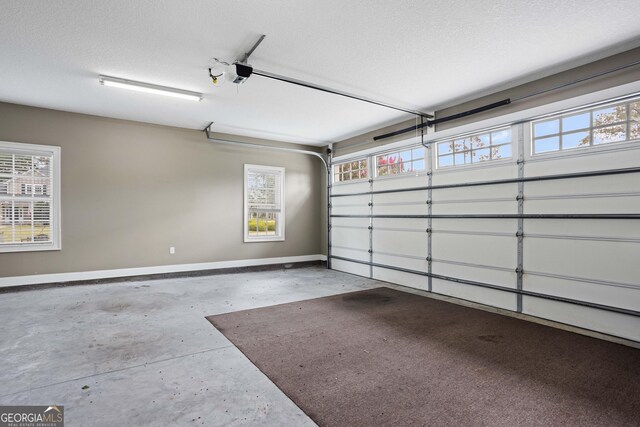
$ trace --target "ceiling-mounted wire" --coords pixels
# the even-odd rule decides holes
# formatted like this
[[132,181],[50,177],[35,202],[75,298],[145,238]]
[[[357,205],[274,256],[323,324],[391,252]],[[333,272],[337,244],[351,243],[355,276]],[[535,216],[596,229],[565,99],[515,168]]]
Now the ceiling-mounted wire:
[[219,64],[221,64],[225,66],[229,66],[233,64],[232,63],[225,61],[218,59],[220,58],[213,57],[212,60]]
[[225,75],[224,71],[219,73],[220,74],[213,74],[212,72],[212,68],[209,68],[209,76],[212,80],[214,86],[218,86],[225,82]]

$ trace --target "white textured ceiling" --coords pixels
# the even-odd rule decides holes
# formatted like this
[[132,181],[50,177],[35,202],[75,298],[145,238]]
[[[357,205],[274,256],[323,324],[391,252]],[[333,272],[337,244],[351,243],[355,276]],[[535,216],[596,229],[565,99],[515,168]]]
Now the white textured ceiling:
[[[426,110],[575,66],[640,45],[639,0],[412,0],[276,0],[170,0],[60,0],[50,1],[0,0],[0,101],[190,128],[201,128],[213,120],[217,131],[294,142],[318,144],[340,140],[411,116],[399,112],[254,76],[240,87],[230,83],[214,88],[206,74],[213,56],[232,60],[250,46],[260,33],[268,35],[249,61],[254,67],[408,107]],[[99,86],[98,73],[202,92],[205,100],[198,103]]]

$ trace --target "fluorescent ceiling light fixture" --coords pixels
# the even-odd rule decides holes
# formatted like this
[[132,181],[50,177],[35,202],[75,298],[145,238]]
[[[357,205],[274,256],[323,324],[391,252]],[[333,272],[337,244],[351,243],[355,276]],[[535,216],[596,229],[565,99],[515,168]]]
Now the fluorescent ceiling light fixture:
[[115,77],[100,75],[99,78],[100,85],[122,88],[137,91],[161,95],[196,101],[201,101],[203,96],[201,93],[147,83]]

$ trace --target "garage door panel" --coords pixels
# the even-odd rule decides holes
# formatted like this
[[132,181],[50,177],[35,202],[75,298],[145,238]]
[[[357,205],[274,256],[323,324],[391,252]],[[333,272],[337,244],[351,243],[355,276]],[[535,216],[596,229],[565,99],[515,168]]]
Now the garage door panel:
[[361,264],[340,260],[336,259],[332,259],[331,268],[335,270],[357,275],[365,277],[369,277],[369,266]]
[[443,231],[449,231],[473,233],[498,233],[502,234],[506,233],[514,236],[518,229],[516,219],[444,219],[434,218],[432,221],[432,227],[434,232]]
[[426,232],[396,231],[381,230],[373,228],[373,244],[374,252],[380,251],[402,255],[417,256],[424,258],[427,256],[427,247]]
[[398,215],[401,211],[401,214],[406,215],[427,215],[427,207],[426,202],[413,202],[386,204],[382,203],[377,205],[374,201],[373,210],[373,215]]
[[528,182],[525,183],[525,192],[528,199],[547,196],[581,195],[598,194],[623,193],[636,193],[640,190],[637,183],[640,182],[640,174],[622,175],[599,176],[576,179],[569,179],[548,181]]
[[374,194],[373,199],[374,204],[385,203],[397,203],[418,202],[424,204],[425,206],[428,199],[428,194],[426,190],[421,190],[423,191],[409,192],[390,193]]
[[379,229],[397,229],[420,230],[424,230],[425,232],[428,227],[428,220],[419,218],[420,219],[409,219],[401,218],[403,219],[391,218],[373,218],[373,226],[374,230]]
[[523,313],[542,318],[568,324],[577,325],[584,328],[633,340],[640,341],[640,318],[635,316],[631,316],[607,311],[594,309],[582,306],[531,297],[523,297]]
[[332,185],[331,189],[332,195],[339,195],[343,194],[352,193],[366,192],[370,190],[370,185],[368,180],[359,180],[361,181],[350,182],[346,182],[336,183]]
[[332,226],[348,227],[363,228],[367,228],[369,225],[369,218],[332,218]]
[[565,276],[574,276],[590,278],[598,280],[628,283],[639,283],[640,273],[640,244],[635,243],[598,241],[547,239],[525,239],[524,244],[525,263],[523,269],[544,273],[552,273]]
[[433,292],[487,305],[514,311],[516,310],[516,296],[512,293],[498,290],[483,288],[477,286],[462,284],[444,280],[437,279],[433,279],[432,283],[432,287]]
[[432,210],[432,214],[437,215],[453,214],[453,215],[476,214],[518,214],[518,208],[514,195],[512,200],[508,201],[482,202],[483,201],[469,202],[462,201],[448,202],[434,202]]
[[427,175],[423,173],[419,175],[409,175],[378,178],[374,178],[373,183],[373,187],[374,191],[381,191],[398,189],[402,189],[426,186],[428,181]]
[[608,285],[553,277],[546,277],[533,274],[528,274],[525,272],[523,283],[523,289],[529,291],[572,299],[585,301],[609,306],[636,310],[640,305],[640,284],[632,285],[628,287]]
[[508,271],[497,270],[465,265],[445,263],[440,262],[436,258],[431,266],[434,274],[442,275],[472,281],[482,282],[510,288],[516,288],[516,276],[515,269]]
[[367,262],[369,261],[369,255],[368,250],[359,249],[355,249],[350,247],[338,246],[332,246],[332,255],[355,260]]
[[373,255],[373,262],[375,263],[422,272],[428,272],[428,263],[425,258],[415,257],[407,257],[395,254],[374,252]]
[[586,219],[576,220],[566,220],[546,219],[544,220],[526,220],[525,225],[525,232],[526,236],[544,235],[553,236],[568,236],[606,238],[627,239],[635,239],[640,240],[640,220],[590,220]]
[[541,200],[527,200],[525,207],[525,214],[587,214],[591,213],[596,214],[609,214],[613,213],[620,214],[631,214],[640,212],[640,192],[638,196],[626,197],[605,198],[591,197],[587,198],[581,197],[569,197],[561,199]]
[[472,236],[433,233],[432,242],[433,249],[432,256],[438,259],[506,268],[515,269],[517,265],[516,258],[516,237]]
[[369,232],[367,229],[353,228],[332,228],[332,246],[339,246],[352,248],[356,249],[367,250],[369,249]]
[[367,215],[370,213],[369,202],[369,196],[349,196],[343,197],[333,198],[332,205],[332,215]]
[[[433,176],[433,185],[446,185],[455,184],[463,182],[478,182],[492,180],[516,178],[518,175],[518,170],[515,162],[501,162],[489,164],[488,163],[479,167],[469,167],[447,168],[435,169]],[[473,187],[477,189],[482,187]]]
[[400,214],[409,215],[427,215],[427,194],[425,190],[420,192],[413,192],[391,193],[377,194],[373,196],[373,213],[377,215],[396,215]]
[[518,192],[518,187],[517,183],[508,184],[485,186],[464,187],[456,188],[439,189],[433,190],[433,198],[435,204],[440,201],[465,199],[469,200],[501,198],[507,197],[514,200]]
[[374,267],[373,270],[373,278],[379,280],[397,284],[421,290],[427,290],[428,288],[427,278],[419,275],[382,268]]

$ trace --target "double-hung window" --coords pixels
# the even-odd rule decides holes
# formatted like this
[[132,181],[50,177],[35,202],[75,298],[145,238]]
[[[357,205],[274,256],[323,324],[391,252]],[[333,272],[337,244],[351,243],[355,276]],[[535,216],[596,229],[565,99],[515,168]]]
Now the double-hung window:
[[284,191],[285,169],[280,167],[253,165],[246,164],[244,171],[244,242],[281,241],[285,238],[285,209]]
[[6,142],[0,142],[0,252],[47,250],[60,249],[60,206],[59,181],[60,149],[56,147]]

